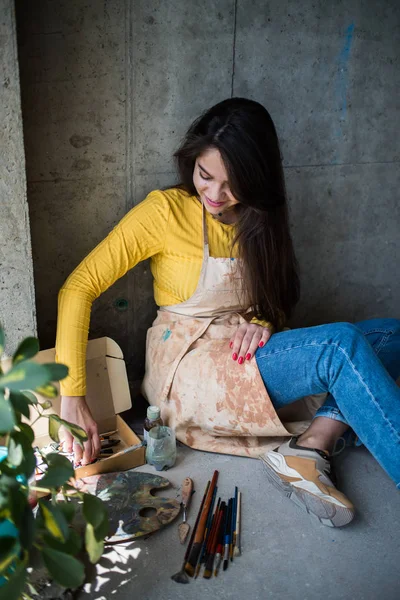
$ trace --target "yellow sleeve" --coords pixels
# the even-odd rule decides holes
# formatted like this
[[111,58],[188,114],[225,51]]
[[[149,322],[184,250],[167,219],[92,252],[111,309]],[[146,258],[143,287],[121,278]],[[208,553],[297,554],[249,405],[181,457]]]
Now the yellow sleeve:
[[261,326],[269,329],[272,335],[273,334],[275,329],[272,323],[267,321],[259,320],[255,317],[251,319],[250,323],[255,324],[261,325]]
[[75,396],[86,395],[86,354],[91,308],[93,301],[97,298],[129,270],[142,261],[162,251],[164,247],[170,211],[168,200],[161,191],[150,193],[145,200],[130,211],[100,244],[88,255],[66,280],[59,293],[56,350],[56,361],[65,364],[69,367],[69,376],[61,382],[61,394]]

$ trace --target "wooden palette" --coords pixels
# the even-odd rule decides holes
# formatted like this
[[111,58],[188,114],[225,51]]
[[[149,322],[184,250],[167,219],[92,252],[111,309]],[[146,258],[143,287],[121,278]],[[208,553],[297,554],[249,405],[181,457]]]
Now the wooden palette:
[[127,472],[109,473],[88,477],[77,481],[77,488],[81,491],[93,494],[102,499],[108,507],[110,524],[109,536],[106,540],[107,543],[114,543],[126,541],[150,534],[164,527],[173,521],[178,515],[180,511],[180,502],[171,498],[152,495],[153,490],[164,489],[170,486],[170,482],[164,477],[147,473],[128,471]]

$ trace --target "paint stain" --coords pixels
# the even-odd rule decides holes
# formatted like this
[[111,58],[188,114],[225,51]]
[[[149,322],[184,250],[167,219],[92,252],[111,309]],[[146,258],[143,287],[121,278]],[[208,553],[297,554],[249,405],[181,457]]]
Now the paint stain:
[[80,171],[83,171],[88,169],[91,167],[91,163],[89,160],[85,159],[79,159],[81,160],[76,160],[72,165],[72,169]]
[[171,330],[168,327],[164,333],[163,332],[162,339],[165,343],[166,342],[172,334]]
[[341,121],[345,119],[347,110],[347,88],[348,84],[347,80],[348,70],[348,66],[355,25],[351,22],[346,31],[346,36],[344,45],[339,57],[338,65],[339,69],[339,81],[338,90],[340,98]]
[[92,137],[88,136],[82,136],[75,134],[71,136],[69,140],[71,145],[75,148],[80,148],[89,145],[92,141]]
[[[351,23],[346,30],[344,44],[338,58],[337,72],[336,95],[339,106],[339,122],[336,131],[336,138],[343,138],[348,106],[348,75],[350,56],[353,39],[355,24]],[[332,162],[332,164],[337,164],[340,162],[337,155]],[[337,144],[342,145],[341,139]]]

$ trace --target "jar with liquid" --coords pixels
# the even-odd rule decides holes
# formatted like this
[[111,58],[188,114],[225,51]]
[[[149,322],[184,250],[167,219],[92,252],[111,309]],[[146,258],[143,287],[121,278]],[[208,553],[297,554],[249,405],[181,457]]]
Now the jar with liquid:
[[159,426],[163,426],[163,421],[160,415],[160,408],[157,406],[149,406],[147,409],[147,415],[144,424],[143,441],[146,446],[147,444],[149,431],[153,428]]

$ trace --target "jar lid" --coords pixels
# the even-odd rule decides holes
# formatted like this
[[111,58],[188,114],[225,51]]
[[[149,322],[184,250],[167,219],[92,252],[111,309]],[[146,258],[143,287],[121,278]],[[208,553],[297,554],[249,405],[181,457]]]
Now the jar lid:
[[157,406],[149,406],[147,409],[147,418],[151,419],[152,420],[158,419],[160,416],[160,408]]

